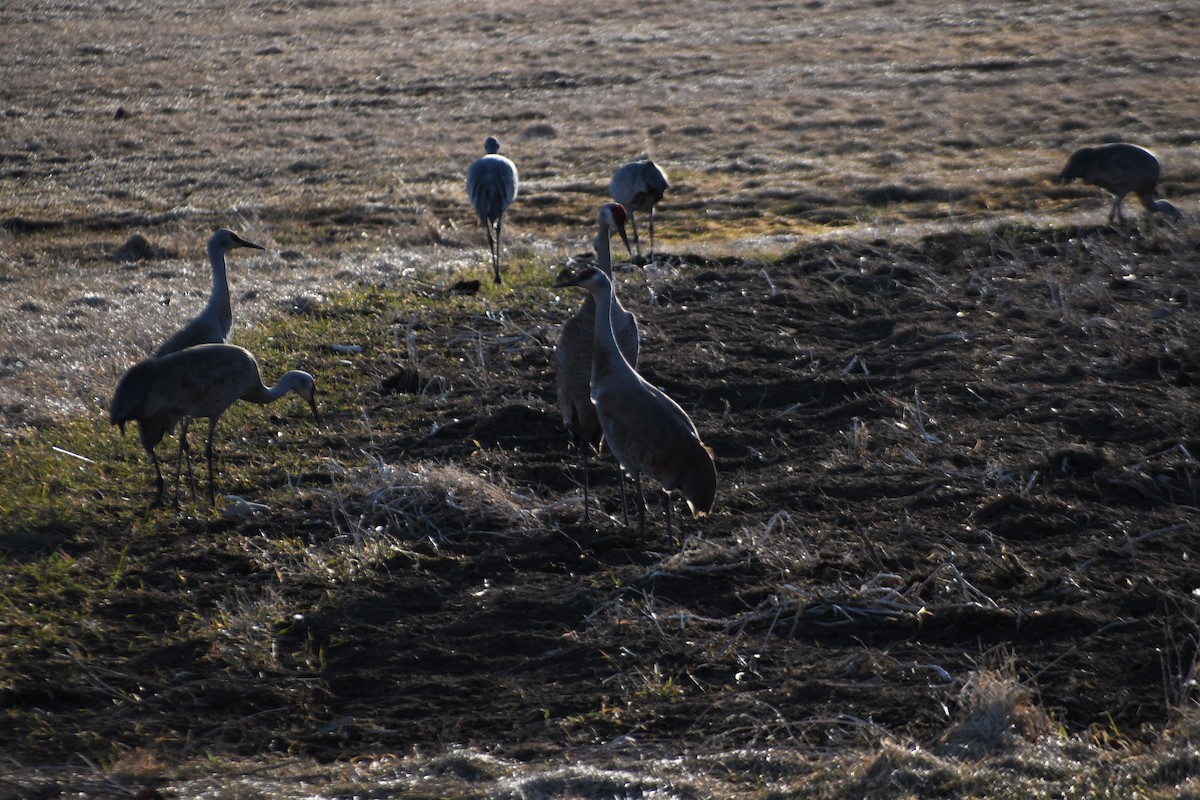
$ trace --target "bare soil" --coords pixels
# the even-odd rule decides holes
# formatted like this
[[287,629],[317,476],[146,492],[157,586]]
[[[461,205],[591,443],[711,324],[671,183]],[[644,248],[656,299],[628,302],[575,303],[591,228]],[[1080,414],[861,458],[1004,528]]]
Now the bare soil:
[[[1079,236],[933,237],[916,246],[881,243],[807,247],[777,265],[687,258],[625,278],[626,300],[644,325],[644,375],[683,402],[717,456],[722,490],[712,519],[679,522],[687,544],[666,540],[661,514],[651,507],[646,543],[621,523],[615,470],[609,460],[594,470],[593,486],[604,515],[594,527],[579,524],[579,473],[553,405],[551,342],[562,309],[507,308],[507,322],[531,335],[493,351],[489,385],[451,391],[438,402],[364,386],[365,416],[383,421],[403,407],[406,427],[314,436],[313,452],[370,453],[397,473],[375,477],[376,467],[247,522],[184,518],[161,534],[124,542],[128,567],[110,601],[92,612],[104,639],[88,642],[87,664],[53,653],[5,698],[10,713],[36,708],[57,724],[5,728],[6,747],[41,761],[115,746],[181,754],[194,748],[245,755],[283,751],[332,759],[463,743],[519,759],[548,758],[627,737],[648,753],[772,745],[830,746],[892,735],[934,746],[949,729],[965,675],[984,668],[1012,668],[1056,723],[1073,733],[1152,738],[1171,718],[1195,653],[1196,434],[1193,263],[1105,228]],[[298,536],[318,550],[361,535],[402,540],[403,548],[338,585],[280,567]],[[277,597],[262,661],[217,637],[181,638],[179,621]],[[1089,253],[1114,245],[1145,253],[1138,274],[1100,272]],[[396,507],[435,465],[453,465],[424,512]],[[452,341],[478,325],[475,316],[446,314],[420,333],[433,341]],[[93,531],[47,531],[58,549],[85,558]],[[302,484],[326,484],[315,467]],[[646,280],[657,302],[631,285]]]
[[[555,332],[580,298],[546,289],[542,304],[508,303],[503,292],[417,318],[380,315],[432,351],[463,356],[413,365],[400,345],[361,371],[361,385],[315,429],[290,409],[266,412],[270,428],[308,437],[313,459],[298,475],[272,468],[267,431],[227,458],[260,466],[264,489],[293,486],[292,503],[245,519],[207,513],[203,505],[132,538],[123,519],[142,510],[138,486],[99,500],[96,528],[7,531],[4,559],[32,561],[54,551],[80,561],[121,541],[122,567],[110,597],[79,621],[83,651],[10,654],[22,671],[0,691],[0,751],[28,766],[149,751],[162,761],[283,754],[330,761],[466,746],[523,762],[560,761],[598,748],[636,758],[778,746],[814,752],[896,738],[952,753],[972,747],[954,735],[964,684],[982,669],[1012,673],[1045,716],[1023,715],[1009,732],[1031,740],[1053,728],[1099,743],[1151,743],[1196,697],[1185,681],[1197,662],[1200,340],[1194,90],[1199,13],[1187,1],[1137,9],[1101,1],[1063,4],[809,3],[505,4],[238,4],[212,11],[141,3],[142,17],[51,3],[0,12],[11,42],[1,75],[0,177],[9,341],[32,342],[12,320],[62,321],[68,300],[94,286],[109,299],[164,259],[195,257],[214,222],[294,254],[277,276],[290,293],[349,285],[406,288],[398,250],[453,279],[487,274],[460,178],[490,132],[505,140],[526,181],[512,215],[513,251],[546,260],[546,281],[587,239],[611,166],[648,152],[679,177],[659,217],[660,259],[619,273],[619,292],[643,328],[641,372],[685,407],[716,456],[721,488],[710,519],[686,520],[677,501],[672,541],[653,497],[644,541],[622,522],[617,470],[606,456],[593,469],[594,523],[580,521],[581,475],[553,400]],[[1103,226],[1108,201],[1092,188],[1049,185],[1073,145],[1114,138],[1137,140],[1158,149],[1182,223]],[[116,300],[77,333],[102,368],[43,404],[42,393],[7,389],[4,420],[10,432],[53,423],[57,414],[101,414],[105,388],[144,343],[94,341],[123,325]],[[136,231],[159,243],[186,227],[186,242],[131,268],[104,259]],[[55,376],[31,344],[0,359],[5,382],[43,386]],[[243,308],[279,311],[261,266]],[[78,275],[79,287],[32,281],[35,268]],[[310,320],[338,329],[319,309],[294,308],[293,332]],[[151,285],[121,302],[156,303]],[[254,478],[236,488],[255,500]]]

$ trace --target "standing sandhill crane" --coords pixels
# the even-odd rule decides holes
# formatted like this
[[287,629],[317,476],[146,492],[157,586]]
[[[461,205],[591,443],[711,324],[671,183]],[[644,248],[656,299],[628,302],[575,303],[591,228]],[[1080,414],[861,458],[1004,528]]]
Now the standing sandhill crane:
[[226,270],[225,254],[230,250],[242,247],[263,250],[263,246],[244,240],[230,229],[218,229],[208,240],[207,251],[212,270],[212,288],[209,300],[203,310],[186,325],[171,336],[155,351],[154,356],[163,356],[195,345],[209,343],[222,343],[226,341],[232,325],[232,314]]
[[[215,231],[208,240],[207,251],[212,271],[212,288],[208,302],[200,313],[160,345],[154,353],[155,357],[163,356],[195,345],[226,342],[232,326],[232,314],[225,256],[231,250],[242,247],[263,250],[263,246],[244,240],[231,230],[222,228]],[[174,429],[181,420],[144,418],[139,421],[139,434],[144,445],[150,453],[166,433]],[[177,485],[185,452],[188,459],[189,480],[191,477],[191,459],[187,436],[189,421],[185,416],[180,429],[176,479]]]
[[[202,344],[160,357],[143,360],[129,368],[118,382],[110,406],[110,422],[118,426],[123,434],[126,421],[139,420],[142,443],[156,471],[156,506],[162,502],[163,479],[153,447],[165,432],[158,427],[185,418],[209,417],[206,451],[209,472],[208,491],[210,503],[215,501],[213,466],[213,435],[220,416],[239,399],[261,404],[271,403],[290,392],[295,392],[306,400],[317,418],[314,378],[308,373],[297,370],[286,372],[273,387],[268,388],[262,382],[259,365],[251,353],[240,347],[224,344]],[[175,500],[178,504],[178,476]]]
[[606,443],[622,467],[637,482],[640,514],[639,529],[644,540],[645,506],[641,476],[646,473],[663,487],[668,536],[672,536],[669,491],[679,490],[685,498],[694,518],[704,517],[711,512],[715,497],[717,478],[712,451],[703,444],[692,421],[679,405],[659,389],[644,380],[622,355],[614,335],[610,314],[614,296],[612,282],[600,269],[586,268],[575,276],[556,285],[581,287],[589,291],[596,304],[591,387],[591,395]]
[[[602,431],[591,397],[592,356],[595,324],[596,304],[590,293],[575,314],[564,323],[555,347],[557,370],[557,396],[564,422],[582,456],[584,487],[584,523],[589,522],[588,450],[599,447]],[[617,231],[628,253],[630,249],[625,227],[626,211],[620,204],[610,203],[601,207],[598,217],[597,253],[596,267],[612,278],[611,233]],[[639,338],[635,319],[614,296],[611,311],[612,329],[621,352],[627,362],[636,367],[638,358]],[[624,480],[620,485],[624,499]]]
[[626,163],[615,171],[610,182],[609,195],[628,210],[634,243],[639,259],[641,256],[640,241],[636,223],[635,213],[648,213],[650,240],[650,259],[654,256],[654,206],[661,200],[669,185],[665,172],[652,161],[647,159]]
[[491,254],[495,283],[501,283],[499,266],[502,220],[504,212],[517,196],[519,181],[517,168],[511,160],[499,154],[500,142],[494,137],[488,137],[485,142],[485,155],[474,161],[467,170],[467,194],[485,229]]
[[1154,200],[1160,173],[1159,161],[1151,152],[1139,146],[1127,143],[1111,143],[1100,146],[1080,148],[1071,155],[1059,178],[1060,183],[1068,183],[1075,179],[1081,179],[1086,183],[1098,186],[1115,196],[1109,217],[1110,225],[1115,219],[1122,222],[1121,206],[1124,196],[1131,192],[1137,195],[1148,212],[1165,214],[1175,219],[1180,215],[1175,206],[1166,200]]

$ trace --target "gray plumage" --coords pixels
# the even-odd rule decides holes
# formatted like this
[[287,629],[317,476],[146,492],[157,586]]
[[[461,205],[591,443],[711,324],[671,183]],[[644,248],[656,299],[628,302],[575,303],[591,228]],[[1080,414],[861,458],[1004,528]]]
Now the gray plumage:
[[[643,473],[656,480],[667,493],[676,490],[682,493],[695,519],[710,514],[715,499],[717,476],[711,450],[703,444],[690,417],[666,394],[643,379],[622,354],[613,333],[610,314],[614,294],[611,281],[601,270],[588,268],[562,284],[579,286],[589,291],[596,303],[591,386],[591,394],[607,447],[638,486],[641,532],[644,537],[645,505],[641,482]],[[664,499],[669,537],[671,533],[669,496]]]
[[231,230],[219,228],[208,240],[207,251],[212,271],[212,288],[208,302],[199,314],[160,345],[153,355],[161,356],[200,344],[226,342],[232,325],[232,314],[226,268],[225,254],[232,249],[241,248],[266,249],[260,245],[244,240]]
[[[156,471],[156,505],[162,502],[163,478],[153,449],[167,429],[181,419],[207,417],[209,421],[206,449],[209,473],[208,490],[210,502],[215,499],[213,468],[213,439],[215,428],[222,414],[239,399],[261,404],[270,403],[292,391],[306,399],[316,417],[315,382],[309,373],[296,370],[289,371],[271,388],[263,385],[258,363],[252,354],[242,348],[224,344],[202,344],[160,357],[146,359],[130,367],[119,380],[110,403],[110,421],[124,433],[125,423],[137,419],[142,443]],[[178,503],[178,475],[175,498]]]
[[1136,195],[1149,213],[1161,213],[1174,218],[1179,216],[1178,210],[1168,201],[1155,199],[1160,173],[1160,162],[1149,150],[1129,143],[1111,143],[1099,146],[1080,148],[1071,155],[1059,178],[1062,184],[1080,178],[1086,183],[1098,186],[1114,195],[1114,201],[1110,211],[1109,222],[1123,219],[1121,207],[1124,197],[1131,192]]
[[499,154],[500,144],[496,138],[489,136],[485,142],[485,155],[471,163],[467,173],[467,191],[469,199],[485,229],[492,261],[495,283],[501,283],[499,260],[503,214],[517,196],[519,183],[517,168],[511,160]]
[[[212,287],[208,301],[200,313],[161,344],[154,353],[155,357],[167,355],[195,345],[227,342],[232,326],[232,312],[226,265],[226,253],[236,248],[266,249],[260,245],[244,240],[231,230],[222,228],[215,231],[207,241],[207,252],[212,272]],[[147,417],[139,420],[139,433],[143,446],[151,453],[166,433],[173,430],[182,421],[178,418],[161,418]],[[176,482],[177,486],[185,452],[190,479],[192,474],[190,451],[187,436],[190,420],[184,416],[179,435],[179,458],[177,463]]]
[[617,202],[623,205],[628,211],[634,245],[639,257],[641,256],[640,242],[636,220],[637,213],[647,213],[649,222],[650,246],[649,254],[652,259],[654,251],[654,207],[662,198],[669,187],[669,183],[665,172],[652,161],[647,159],[626,163],[615,171],[609,184],[609,194]]
[[[589,489],[588,466],[589,450],[599,448],[602,432],[591,397],[591,376],[596,304],[590,293],[574,315],[563,324],[555,347],[557,390],[557,397],[565,425],[581,452],[584,483],[584,522],[589,520]],[[629,243],[625,228],[626,213],[622,205],[611,203],[601,207],[598,216],[598,233],[596,239],[596,267],[612,278],[611,233],[616,231],[629,252]],[[635,318],[614,298],[611,310],[612,327],[621,352],[629,363],[636,366],[639,352],[639,337]]]

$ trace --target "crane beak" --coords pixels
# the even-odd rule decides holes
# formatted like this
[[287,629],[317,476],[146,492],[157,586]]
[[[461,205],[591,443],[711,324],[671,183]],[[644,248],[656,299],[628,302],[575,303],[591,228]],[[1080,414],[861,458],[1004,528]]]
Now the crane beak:
[[317,407],[315,399],[315,392],[306,398],[308,401],[314,416],[314,420],[318,423],[320,422],[320,416]]
[[577,281],[578,275],[573,273],[569,273],[565,270],[558,277],[558,278],[551,288],[563,288],[577,286]]
[[266,248],[258,244],[245,240],[234,234],[233,239],[236,246],[262,250],[266,250]]
[[632,252],[624,224],[620,224],[616,229],[630,257],[632,257]]

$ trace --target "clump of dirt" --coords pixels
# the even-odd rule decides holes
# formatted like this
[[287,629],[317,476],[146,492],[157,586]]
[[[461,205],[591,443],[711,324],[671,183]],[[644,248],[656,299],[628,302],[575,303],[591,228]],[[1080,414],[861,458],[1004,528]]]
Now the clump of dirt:
[[108,260],[124,263],[129,263],[152,260],[164,257],[165,252],[151,244],[145,236],[139,233],[135,233],[130,236],[121,246],[107,255]]

